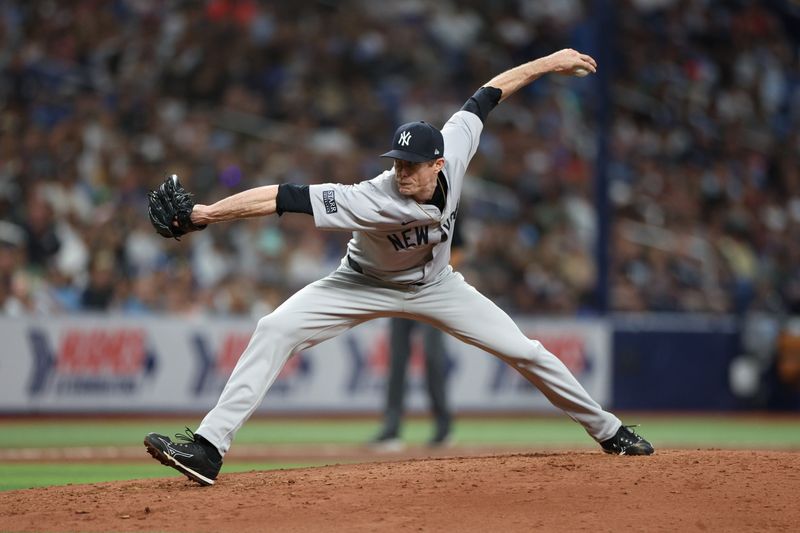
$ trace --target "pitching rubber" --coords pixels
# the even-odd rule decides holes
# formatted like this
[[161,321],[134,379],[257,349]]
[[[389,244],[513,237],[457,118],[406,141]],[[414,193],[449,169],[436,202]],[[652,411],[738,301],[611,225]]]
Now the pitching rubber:
[[147,438],[144,439],[144,444],[149,454],[163,465],[174,468],[186,476],[191,480],[196,482],[204,486],[209,486],[214,485],[215,481],[204,476],[181,464],[172,457],[166,454],[148,442]]

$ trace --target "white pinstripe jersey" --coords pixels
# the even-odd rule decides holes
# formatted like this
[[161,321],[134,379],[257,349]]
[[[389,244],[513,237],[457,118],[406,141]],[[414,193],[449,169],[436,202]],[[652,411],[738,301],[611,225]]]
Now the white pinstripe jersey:
[[351,230],[354,234],[347,247],[347,254],[360,265],[366,275],[394,283],[410,284],[431,282],[449,263],[452,230],[455,223],[464,176],[468,165],[477,149],[483,124],[478,116],[468,111],[457,111],[442,128],[445,164],[443,172],[449,186],[444,211],[431,204],[419,204],[412,198],[400,194],[395,182],[393,169],[386,171],[374,178],[354,185],[329,183],[310,185],[309,190],[317,228],[329,230]]

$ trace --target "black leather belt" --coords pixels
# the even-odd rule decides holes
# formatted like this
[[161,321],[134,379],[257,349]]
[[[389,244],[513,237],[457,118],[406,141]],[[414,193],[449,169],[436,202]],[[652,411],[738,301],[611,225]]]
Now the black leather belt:
[[[357,272],[357,273],[364,274],[363,269],[360,264],[356,261],[348,254],[347,259],[350,268]],[[419,287],[424,285],[424,283],[412,283],[411,286]]]
[[354,259],[353,260],[349,254],[347,256],[347,260],[350,267],[355,271],[361,274],[364,274],[363,269]]

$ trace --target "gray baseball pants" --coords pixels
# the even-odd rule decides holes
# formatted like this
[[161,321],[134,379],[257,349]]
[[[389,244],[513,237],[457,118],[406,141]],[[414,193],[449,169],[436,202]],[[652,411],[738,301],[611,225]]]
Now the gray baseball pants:
[[550,402],[583,426],[589,435],[599,442],[612,437],[621,425],[620,420],[595,402],[560,360],[544,348],[540,342],[527,338],[508,315],[490,300],[481,294],[448,266],[433,282],[419,286],[403,286],[374,280],[343,265],[338,270],[298,291],[270,314],[262,318],[224,388],[216,405],[206,416],[196,431],[215,445],[223,455],[228,451],[236,433],[257,408],[291,354],[316,345],[366,321],[386,316],[398,316],[427,322],[463,341],[498,357],[517,370],[546,396]]

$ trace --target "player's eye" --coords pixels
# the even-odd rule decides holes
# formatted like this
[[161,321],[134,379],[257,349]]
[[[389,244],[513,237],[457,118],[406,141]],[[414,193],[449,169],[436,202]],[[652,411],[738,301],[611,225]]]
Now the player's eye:
[[400,171],[405,170],[410,173],[413,173],[418,167],[420,163],[417,163],[406,161],[395,160],[395,167],[396,171]]

